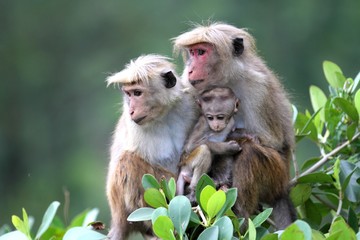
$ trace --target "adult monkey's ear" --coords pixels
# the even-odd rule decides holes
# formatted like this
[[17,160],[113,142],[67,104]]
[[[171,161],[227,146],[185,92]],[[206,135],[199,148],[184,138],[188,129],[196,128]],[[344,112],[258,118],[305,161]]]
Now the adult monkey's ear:
[[177,81],[176,77],[175,76],[172,71],[167,71],[169,72],[163,73],[161,75],[162,79],[163,77],[165,87],[167,88],[171,88],[175,86]]
[[244,49],[243,38],[235,38],[234,40],[233,38],[233,42],[234,54],[235,56],[239,56],[243,53]]

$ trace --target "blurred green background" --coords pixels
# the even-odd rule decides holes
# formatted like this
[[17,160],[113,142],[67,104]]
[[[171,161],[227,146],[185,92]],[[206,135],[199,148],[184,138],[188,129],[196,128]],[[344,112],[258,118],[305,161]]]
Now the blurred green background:
[[[35,218],[37,227],[47,206],[55,199],[63,203],[58,215],[63,216],[64,190],[70,193],[70,218],[87,208],[98,207],[100,211],[99,220],[108,224],[110,217],[105,194],[105,186],[108,158],[108,150],[113,129],[120,114],[119,104],[122,99],[118,89],[106,87],[105,78],[111,73],[121,70],[129,60],[141,54],[156,53],[172,56],[172,46],[169,39],[189,29],[189,23],[207,20],[221,21],[248,28],[256,39],[260,55],[264,57],[270,67],[281,76],[281,80],[292,97],[292,102],[301,110],[310,107],[308,89],[311,84],[315,84],[327,91],[322,69],[322,60],[334,61],[342,68],[346,76],[354,78],[360,69],[360,0],[333,0],[271,1],[235,0],[217,1],[213,0],[189,1],[145,1],[85,0],[73,1],[31,0],[0,0],[0,222],[0,226],[11,221],[11,214],[20,215],[22,206]],[[318,154],[306,142],[299,145],[296,157],[300,160]],[[177,57],[178,71],[182,70],[182,59]]]

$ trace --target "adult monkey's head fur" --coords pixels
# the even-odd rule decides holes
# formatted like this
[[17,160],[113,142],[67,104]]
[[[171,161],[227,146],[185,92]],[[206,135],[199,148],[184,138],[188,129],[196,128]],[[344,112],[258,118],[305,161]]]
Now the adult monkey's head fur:
[[[240,29],[224,23],[215,23],[207,25],[195,25],[195,28],[188,32],[184,33],[173,39],[175,53],[182,53],[184,60],[187,64],[187,71],[189,72],[194,71],[189,77],[184,72],[183,79],[187,80],[198,90],[202,90],[202,87],[210,84],[215,85],[226,85],[227,82],[236,81],[239,76],[239,71],[248,71],[252,75],[258,76],[259,75],[263,76],[260,69],[256,66],[254,66],[254,62],[258,62],[259,60],[256,54],[257,51],[254,38],[244,29]],[[198,73],[196,68],[192,65],[193,61],[191,61],[191,49],[193,46],[201,48],[196,48],[194,54],[199,54],[200,49],[204,51],[204,54],[210,53],[216,55],[217,59],[211,59],[211,68],[208,68],[208,72],[202,71]],[[220,76],[225,83],[219,83]],[[207,82],[202,83],[203,79]]]
[[[130,63],[125,66],[125,69],[107,78],[107,84],[120,84],[124,93],[129,96],[124,98],[130,103],[124,105],[124,110],[129,112],[132,120],[139,124],[144,124],[152,121],[153,120],[161,120],[163,114],[166,114],[173,104],[177,102],[181,97],[182,93],[181,88],[181,84],[177,84],[177,80],[176,73],[173,71],[174,67],[169,58],[163,56],[151,54],[153,55],[143,55],[134,60],[131,60]],[[135,94],[142,94],[142,96],[137,96],[138,99],[131,98],[131,91],[135,91]]]

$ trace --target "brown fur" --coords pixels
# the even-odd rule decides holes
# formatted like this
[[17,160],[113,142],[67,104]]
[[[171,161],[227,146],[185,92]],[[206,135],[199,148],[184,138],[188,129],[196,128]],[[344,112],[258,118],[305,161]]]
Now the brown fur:
[[[275,221],[278,228],[284,228],[296,219],[295,211],[288,196],[288,186],[290,162],[295,143],[292,120],[291,104],[283,87],[275,74],[267,67],[265,63],[257,53],[254,38],[244,29],[240,29],[225,23],[214,23],[203,26],[199,25],[173,39],[175,52],[182,51],[186,65],[182,77],[182,81],[193,84],[190,90],[196,95],[210,85],[226,86],[232,89],[241,103],[241,107],[235,119],[237,129],[245,129],[250,138],[245,141],[239,141],[240,146],[243,150],[237,156],[233,172],[233,185],[238,188],[238,199],[235,207],[243,216],[248,217],[257,208],[259,201],[271,204],[274,208]],[[240,140],[243,136],[241,135],[231,139]],[[253,141],[254,136],[260,141]]]

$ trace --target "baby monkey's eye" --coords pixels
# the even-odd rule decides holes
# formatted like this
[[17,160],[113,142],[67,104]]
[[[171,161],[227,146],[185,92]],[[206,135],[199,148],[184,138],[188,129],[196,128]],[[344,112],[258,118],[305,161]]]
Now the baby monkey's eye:
[[215,119],[214,118],[213,116],[207,116],[207,119],[211,121]]
[[219,120],[224,120],[225,116],[223,115],[218,115],[217,118]]

